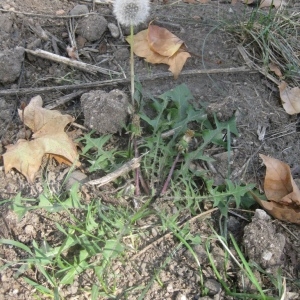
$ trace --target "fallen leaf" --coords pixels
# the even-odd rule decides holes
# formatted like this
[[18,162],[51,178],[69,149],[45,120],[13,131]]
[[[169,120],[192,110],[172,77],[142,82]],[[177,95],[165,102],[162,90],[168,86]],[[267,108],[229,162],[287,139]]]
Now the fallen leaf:
[[176,53],[171,57],[167,59],[164,63],[168,64],[170,66],[168,70],[172,72],[174,76],[175,79],[177,79],[187,59],[192,56],[187,52],[185,51],[180,51]]
[[155,25],[149,25],[148,28],[148,43],[151,49],[152,50],[161,55],[164,56],[170,57],[174,55],[180,48],[183,44],[184,42],[179,38],[166,29]]
[[79,60],[79,55],[76,47],[67,46],[66,50],[68,54],[69,57],[74,60]]
[[277,64],[271,62],[268,66],[269,66],[270,71],[274,72],[278,77],[282,77],[283,76],[279,67]]
[[285,1],[283,0],[261,0],[259,8],[269,7],[274,6],[275,8],[279,8],[281,5],[285,5]]
[[37,137],[49,134],[54,134],[60,131],[64,131],[65,126],[69,123],[73,122],[74,118],[69,115],[62,115],[59,111],[53,110],[49,110],[42,107],[43,103],[41,96],[38,95],[31,99],[30,103],[22,110],[18,109],[18,113],[20,118],[24,123],[27,126],[34,132],[33,138],[37,138]]
[[[184,51],[185,49],[183,42],[181,43],[181,47],[171,56],[164,56],[160,54],[153,50],[150,46],[148,42],[148,29],[138,32],[133,38],[133,51],[137,56],[145,58],[145,61],[155,64],[159,64],[161,63],[170,65],[169,69],[173,74],[175,79],[177,79],[187,59],[191,56],[188,52]],[[165,51],[164,53],[170,54],[174,52],[174,49],[168,51],[166,50],[161,50],[161,52]],[[132,44],[130,37],[125,38],[129,44]],[[157,48],[157,45],[154,45],[155,43],[153,44],[154,48]],[[154,26],[153,24],[149,26]]]
[[252,193],[251,193],[256,201],[268,212],[274,217],[282,220],[294,223],[300,224],[300,191],[293,179],[291,173],[290,167],[285,163],[279,160],[260,154],[260,156],[266,166],[266,172],[264,184],[264,189],[266,197],[270,201],[263,201],[256,196]]
[[193,4],[197,3],[196,0],[185,0],[182,2]]
[[284,205],[271,201],[264,201],[258,198],[255,194],[250,191],[250,192],[253,197],[263,209],[264,209],[271,215],[275,218],[286,222],[292,222],[290,223],[300,224],[300,208],[296,206],[297,207],[292,207]]
[[29,142],[28,140],[19,139],[15,145],[10,145],[6,146],[7,151],[3,155],[5,173],[7,173],[13,168],[17,169],[21,173],[25,176],[29,183],[33,183],[36,173],[39,169],[41,164],[43,155],[45,154],[42,148],[40,148],[34,140]]
[[300,206],[300,192],[292,177],[291,172],[289,165],[279,160],[260,154],[260,156],[264,163],[266,167],[266,172],[264,184],[264,189],[267,199],[284,204],[289,204],[293,203]]
[[42,108],[43,99],[39,96],[35,96],[23,110],[19,110],[19,116],[27,126],[31,128],[34,133],[33,136],[33,140],[29,141],[21,139],[14,145],[8,145],[6,153],[3,154],[4,168],[7,174],[13,167],[23,174],[30,183],[33,183],[35,176],[41,165],[43,156],[47,154],[52,156],[60,163],[64,163],[68,165],[74,164],[79,166],[78,157],[76,146],[64,131],[65,126],[74,120],[70,115],[63,115],[57,111],[53,111]]
[[296,114],[300,112],[300,89],[297,87],[292,88],[288,87],[288,84],[284,81],[282,81],[278,87],[279,87],[281,101],[284,108],[287,113],[291,115]]

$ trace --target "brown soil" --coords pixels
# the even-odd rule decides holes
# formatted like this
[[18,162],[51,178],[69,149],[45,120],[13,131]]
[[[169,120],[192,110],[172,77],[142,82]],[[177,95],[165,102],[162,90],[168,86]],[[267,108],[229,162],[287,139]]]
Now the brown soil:
[[[187,85],[194,97],[195,106],[205,106],[210,117],[215,113],[220,120],[228,120],[232,115],[236,115],[239,137],[234,137],[231,170],[231,179],[237,182],[254,183],[260,188],[264,171],[257,153],[261,153],[280,159],[296,169],[299,163],[300,141],[296,126],[298,117],[287,115],[281,106],[277,87],[256,71],[238,72],[233,70],[225,73],[182,75],[176,80],[171,77],[154,78],[142,82],[145,95],[158,95],[182,83]],[[194,248],[202,269],[205,284],[209,290],[207,298],[201,298],[198,267],[190,253],[185,247],[176,248],[179,242],[171,233],[160,239],[165,234],[153,216],[138,225],[147,227],[144,239],[135,251],[129,252],[125,261],[119,261],[111,268],[117,275],[115,296],[119,299],[138,299],[142,291],[133,287],[151,285],[143,299],[235,299],[226,295],[214,276],[203,245]],[[220,28],[217,21],[236,22],[252,9],[240,3],[234,6],[227,1],[212,1],[207,4],[191,4],[172,0],[166,1],[152,1],[151,18],[184,40],[190,52],[195,54],[186,63],[184,71],[204,69],[217,69],[238,68],[246,65],[238,50],[234,37]],[[15,240],[31,246],[33,239],[40,243],[45,240],[53,247],[59,245],[62,237],[55,224],[67,216],[59,213],[50,214],[41,210],[28,211],[20,221],[10,207],[10,201],[20,193],[25,198],[38,199],[44,188],[43,174],[47,171],[47,184],[53,192],[61,190],[63,178],[68,170],[65,166],[50,165],[46,164],[37,177],[34,185],[29,185],[23,176],[16,171],[12,171],[5,175],[4,170],[0,165],[0,196],[1,206],[0,237]],[[65,0],[3,0],[0,4],[0,19],[8,26],[7,30],[0,28],[0,51],[12,51],[16,46],[26,47],[36,41],[43,50],[52,51],[55,37],[68,45],[67,19],[61,18],[59,14],[67,14],[78,2]],[[31,92],[1,96],[0,135],[1,139],[0,154],[4,153],[6,144],[14,143],[24,135],[23,126],[18,119],[16,111],[22,101],[26,103],[37,94],[34,88],[94,82],[111,79],[106,75],[93,75],[26,54],[20,76],[13,82],[1,84],[1,91],[19,88],[33,88]],[[274,273],[279,259],[283,277],[287,278],[287,287],[290,297],[299,297],[300,226],[285,224],[278,221],[261,220],[249,231],[262,231],[258,244],[270,245],[269,241],[273,236],[272,245],[283,244],[278,260],[273,265],[263,266]],[[15,276],[19,266],[18,261],[26,257],[26,253],[16,248],[2,245],[0,249],[0,266],[10,262],[15,262],[8,268],[0,270],[0,299],[34,299],[37,293],[43,300],[47,297],[40,294],[20,276]],[[100,65],[108,69],[130,73],[128,45],[117,38],[113,38],[107,29],[102,38],[87,45],[95,51],[79,57],[92,65],[100,61],[102,55],[113,58]],[[59,294],[65,299],[91,299],[90,290],[93,283],[97,280],[94,274],[88,272],[78,276],[73,284],[63,286]],[[191,222],[191,232],[200,236],[203,240],[212,235],[210,223],[218,230],[219,213],[215,212]],[[245,216],[248,221],[231,214],[227,227],[235,236],[243,249],[243,229],[246,224],[251,224],[251,213],[238,212]],[[167,72],[167,65],[149,65],[142,59],[136,59],[135,64],[136,75],[140,77]],[[57,108],[78,118],[76,122],[84,124],[79,92],[70,102]],[[57,99],[76,91],[75,88],[40,93],[46,105],[52,104]],[[210,249],[218,266],[224,269],[225,253],[220,244],[214,240]],[[95,4],[95,11],[103,16],[110,22],[115,22],[109,4]],[[51,33],[52,39],[38,41],[41,37],[27,24],[39,25]],[[223,156],[216,167],[218,174],[227,176],[227,156]],[[224,272],[230,273],[233,281],[240,281],[236,265],[231,261]],[[43,284],[42,276],[32,267],[25,272],[26,276]],[[156,208],[175,209],[171,201],[157,201]],[[104,88],[107,92],[117,87],[130,95],[127,83]],[[153,280],[153,273],[163,266],[158,280]],[[96,190],[88,190],[89,198],[97,197]],[[258,139],[261,128],[267,129],[264,138]],[[267,278],[261,275],[263,288],[271,286],[262,280]],[[115,139],[121,143],[123,138],[116,134]],[[59,47],[62,56],[67,56],[66,51]],[[84,3],[92,10],[91,2]],[[248,233],[248,241],[255,243]],[[152,243],[148,250],[139,252]],[[182,220],[192,217],[186,214]],[[289,7],[293,10],[293,0]],[[98,299],[110,299],[104,296]]]

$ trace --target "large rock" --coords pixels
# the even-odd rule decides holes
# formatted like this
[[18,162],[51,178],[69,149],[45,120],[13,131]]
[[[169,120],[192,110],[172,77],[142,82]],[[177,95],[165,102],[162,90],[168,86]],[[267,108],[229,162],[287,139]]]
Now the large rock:
[[282,258],[284,253],[283,252],[286,242],[285,237],[283,234],[276,232],[276,228],[273,223],[269,216],[263,210],[257,209],[251,223],[247,225],[244,229],[244,235],[243,242],[246,254],[250,260],[255,262],[265,269],[267,272],[276,273],[277,268],[282,267],[284,262]]
[[89,15],[80,20],[77,28],[76,33],[80,35],[89,41],[95,41],[100,39],[107,28],[107,24],[108,24],[105,18],[99,15],[95,14],[93,15]]
[[85,119],[85,126],[95,130],[100,133],[116,133],[120,131],[126,123],[130,108],[130,106],[127,95],[123,92],[117,89],[115,89],[107,93],[102,90],[97,90],[85,93],[81,96],[81,103]]
[[1,51],[0,54],[0,82],[3,83],[9,83],[13,82],[19,77],[21,70],[22,63],[24,59],[24,48],[22,47],[17,47],[13,50],[9,50]]

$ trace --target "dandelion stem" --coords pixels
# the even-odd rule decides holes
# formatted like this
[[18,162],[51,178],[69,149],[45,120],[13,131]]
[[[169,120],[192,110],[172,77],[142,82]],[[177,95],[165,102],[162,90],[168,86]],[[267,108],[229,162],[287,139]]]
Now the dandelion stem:
[[130,37],[131,41],[130,48],[130,56],[131,72],[130,77],[131,75],[131,97],[133,108],[134,106],[134,94],[135,90],[134,79],[134,57],[133,48],[134,44],[133,33],[133,26],[131,23],[130,30]]

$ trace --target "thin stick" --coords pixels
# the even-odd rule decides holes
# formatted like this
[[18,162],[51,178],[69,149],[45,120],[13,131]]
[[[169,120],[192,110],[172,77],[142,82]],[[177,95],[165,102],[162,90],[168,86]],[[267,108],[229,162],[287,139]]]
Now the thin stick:
[[[127,78],[123,78],[121,79],[116,79],[101,81],[97,81],[89,83],[85,83],[74,85],[65,85],[48,87],[28,88],[12,89],[4,90],[0,90],[0,96],[14,95],[19,94],[35,93],[35,94],[48,92],[77,89],[84,89],[97,88],[107,86],[115,86],[119,84],[128,84],[131,80]],[[180,75],[183,76],[207,74],[236,73],[245,73],[250,72],[255,73],[259,71],[254,71],[244,66],[235,68],[211,69],[205,69],[207,70],[196,69],[183,71]],[[168,72],[163,72],[163,73],[141,76],[139,78],[140,81],[146,81],[160,79],[169,77],[173,77],[173,74]]]
[[134,158],[113,172],[103,177],[98,179],[92,180],[84,184],[94,185],[98,185],[96,186],[100,187],[104,185],[105,185],[119,177],[126,174],[131,171],[139,167],[140,166],[140,162],[143,155],[137,158]]
[[13,11],[2,9],[0,9],[0,12],[4,12],[9,13],[18,14],[30,16],[43,18],[58,19],[67,19],[77,17],[83,17],[89,15],[96,14],[98,13],[93,12],[84,14],[74,15],[50,15],[46,14],[32,13],[20,11]]
[[61,56],[39,49],[33,50],[25,49],[26,52],[32,55],[36,56],[53,61],[58,63],[62,63],[67,65],[81,70],[92,74],[101,73],[108,75],[116,74],[117,75],[121,75],[121,73],[114,71],[109,70],[96,66],[84,63],[84,62],[74,60]]
[[[129,259],[134,260],[151,248],[156,244],[157,244],[166,238],[172,235],[173,233],[171,232],[169,232],[167,233],[147,246],[141,250],[136,254]],[[189,219],[182,223],[179,227],[180,228],[182,228],[186,223],[190,222],[190,223],[195,221],[197,219],[205,216],[212,213],[218,209],[219,208],[214,208],[212,209],[207,211]]]
[[53,109],[61,105],[65,104],[69,101],[70,101],[75,98],[80,96],[86,91],[82,90],[79,90],[74,92],[70,94],[68,94],[66,95],[61,97],[54,101],[54,103],[50,103],[45,106],[46,109]]

